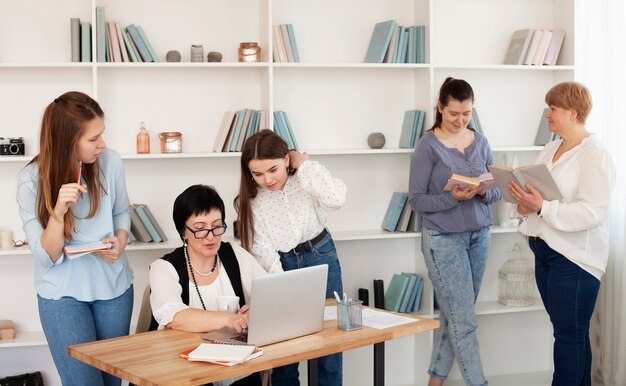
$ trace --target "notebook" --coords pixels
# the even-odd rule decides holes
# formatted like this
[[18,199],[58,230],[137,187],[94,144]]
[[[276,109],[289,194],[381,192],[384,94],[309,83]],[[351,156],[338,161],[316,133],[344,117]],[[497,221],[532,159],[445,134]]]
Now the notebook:
[[204,339],[221,343],[238,344],[244,344],[262,346],[322,331],[323,323],[328,265],[318,265],[254,278],[252,282],[249,316],[248,330],[247,334],[238,334],[232,329],[215,331],[201,335]]

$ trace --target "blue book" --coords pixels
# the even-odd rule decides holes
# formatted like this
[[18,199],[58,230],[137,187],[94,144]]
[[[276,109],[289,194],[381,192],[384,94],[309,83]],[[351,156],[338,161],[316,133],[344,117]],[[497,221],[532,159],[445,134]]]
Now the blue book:
[[122,35],[123,40],[131,62],[139,62],[139,61],[133,48],[130,39],[126,30],[125,29],[121,29],[120,31]]
[[389,20],[387,21],[376,23],[364,61],[366,63],[383,63],[384,57],[389,45],[393,31],[397,23],[393,20]]
[[91,53],[92,55],[91,48],[91,23],[87,22],[83,22],[81,25],[81,34],[80,32],[81,48],[80,50],[81,54],[81,62],[91,62]]
[[402,45],[401,45],[398,59],[398,63],[407,63],[406,57],[407,57],[408,44],[409,38],[409,34],[407,29],[403,29],[403,36]]
[[393,63],[400,63],[400,59],[401,47],[402,47],[404,43],[404,32],[406,28],[407,27],[401,26],[398,27],[397,38],[397,46],[396,46],[393,58]]
[[420,114],[418,118],[417,125],[417,129],[416,133],[420,134],[415,136],[417,136],[415,143],[413,147],[415,147],[417,143],[418,140],[423,136],[425,131],[424,128],[424,124],[426,112],[420,110],[419,112]]
[[237,151],[238,142],[241,135],[242,127],[243,127],[243,123],[247,114],[247,109],[237,111],[236,117],[236,121],[233,128],[233,134],[229,146],[228,151],[233,152]]
[[150,53],[137,28],[134,24],[132,24],[128,26],[127,25],[126,30],[133,41],[141,57],[144,62],[152,62],[154,61]]
[[293,145],[292,149],[296,149],[297,150],[299,148],[294,132],[287,116],[286,112],[281,112],[281,116],[283,120],[289,136]]
[[100,6],[96,7],[96,36],[97,62],[106,62],[106,58],[107,46],[106,39],[105,12],[105,8]]
[[409,273],[401,273],[405,276],[409,278],[409,281],[404,293],[400,307],[398,312],[404,313],[408,312],[408,306],[411,299],[411,296],[416,283],[416,275]]
[[286,27],[287,27],[288,35],[291,47],[291,49],[294,60],[296,63],[300,62],[300,59],[294,32],[293,25],[291,24],[287,24]]
[[394,192],[391,199],[388,207],[383,221],[382,228],[386,230],[391,232],[395,231],[400,216],[408,197],[407,193]]
[[156,53],[152,47],[148,39],[141,26],[137,25],[137,31],[138,31],[141,38],[145,44],[153,60],[153,62],[159,62],[158,57]]
[[403,296],[405,292],[409,282],[409,277],[399,274],[394,274],[392,278],[384,298],[384,308],[387,310],[398,312],[400,308]]
[[425,26],[421,25],[417,27],[417,37],[416,41],[417,47],[417,63],[425,63]]
[[286,126],[286,120],[283,120],[284,112],[280,111],[276,111],[274,114],[274,128],[276,133],[284,139],[287,144],[289,149],[295,148],[295,144],[290,136]]
[[418,275],[418,281],[416,281],[416,288],[417,288],[412,307],[410,312],[415,312],[419,311],[420,306],[421,302],[421,296],[423,288],[423,281],[422,277]]
[[416,124],[415,115],[416,110],[410,110],[405,112],[403,121],[401,134],[399,144],[399,148],[413,148],[412,143],[412,134],[413,128]]

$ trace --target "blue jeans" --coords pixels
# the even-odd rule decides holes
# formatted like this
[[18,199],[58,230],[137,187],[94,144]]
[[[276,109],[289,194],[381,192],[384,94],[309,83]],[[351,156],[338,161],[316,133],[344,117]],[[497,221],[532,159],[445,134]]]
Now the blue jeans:
[[88,342],[128,335],[133,303],[133,285],[117,298],[106,300],[100,300],[88,302],[79,301],[71,297],[64,297],[58,300],[50,300],[38,296],[39,315],[54,362],[64,386],[105,385],[109,386],[120,385],[121,380],[75,359],[69,356],[66,351],[67,346]]
[[[334,298],[333,290],[340,294],[343,292],[341,269],[333,239],[329,232],[326,237],[316,244],[312,246],[312,250],[302,253],[289,252],[287,253],[280,252],[282,267],[285,271],[324,264],[328,264],[328,274],[326,290],[326,298]],[[338,353],[318,358],[318,382],[320,386],[338,386],[342,385],[342,354]],[[298,363],[284,366],[272,369],[272,386],[295,386],[299,385],[299,378]]]
[[466,385],[473,386],[487,385],[483,371],[476,334],[477,322],[475,317],[474,304],[477,298],[486,266],[490,242],[490,232],[488,226],[474,232],[445,233],[422,228],[422,250],[428,271],[440,308],[440,328],[436,331],[429,370],[429,375],[446,380],[455,358]]
[[529,245],[535,256],[535,273],[537,284],[542,300],[553,326],[555,342],[553,355],[554,363],[553,386],[591,386],[591,368],[592,356],[589,335],[590,320],[594,309],[600,285],[600,281],[592,275],[551,248],[541,239],[529,239]]

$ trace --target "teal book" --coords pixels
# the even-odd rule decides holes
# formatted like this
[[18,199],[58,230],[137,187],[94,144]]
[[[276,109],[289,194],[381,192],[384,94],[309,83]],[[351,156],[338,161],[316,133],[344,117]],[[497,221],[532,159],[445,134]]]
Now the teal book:
[[289,40],[291,45],[291,49],[293,56],[294,62],[299,63],[300,61],[299,53],[295,37],[295,34],[294,29],[292,24],[286,24],[287,28]]
[[274,132],[286,141],[289,148],[289,144],[287,140],[286,134],[284,134],[281,128],[280,118],[279,113],[280,112],[277,111],[273,112],[274,120]]
[[289,149],[295,149],[295,145],[291,136],[287,128],[285,119],[283,119],[285,113],[281,111],[275,111],[274,114],[274,124],[275,132],[284,139],[287,144]]
[[288,132],[288,134],[291,139],[291,141],[293,145],[292,149],[299,149],[299,147],[293,129],[287,116],[286,112],[281,112],[281,116],[284,121],[285,126]]
[[416,283],[416,275],[409,273],[403,273],[401,274],[409,278],[408,284],[405,290],[399,310],[399,312],[404,313],[408,312],[408,306],[410,302],[412,293]]
[[411,133],[410,144],[410,148],[415,148],[416,143],[418,138],[418,130],[419,120],[421,115],[421,111],[417,110],[414,110],[415,117],[414,117],[412,130]]
[[92,62],[91,56],[92,52],[91,51],[91,23],[87,22],[83,22],[81,25],[81,62]]
[[419,114],[420,112],[417,127],[417,132],[420,134],[417,137],[415,145],[416,145],[418,140],[422,137],[427,130],[424,125],[426,113],[427,112],[419,110]]
[[141,26],[137,25],[137,29],[149,52],[153,60],[153,62],[159,62],[158,56],[149,41]]
[[415,110],[410,110],[405,112],[402,126],[400,139],[399,144],[399,148],[413,148],[411,138],[415,120]]
[[105,12],[105,8],[100,6],[96,7],[96,44],[97,62],[106,62],[106,54],[107,48],[106,37]]
[[395,20],[387,20],[389,21],[380,22],[375,25],[364,62],[367,63],[383,63],[384,58],[390,42],[393,31],[397,24]]
[[382,224],[382,228],[386,230],[391,232],[395,231],[398,221],[401,215],[401,213],[408,198],[408,194],[406,193],[394,192],[390,201]]
[[397,44],[393,57],[393,63],[400,63],[400,55],[404,41],[404,32],[406,28],[406,27],[402,26],[398,26],[398,30],[397,34],[398,34]]
[[386,310],[398,312],[400,308],[403,297],[409,282],[409,277],[399,274],[394,274],[392,278],[386,293],[384,301],[384,307]]
[[237,112],[236,121],[234,126],[233,133],[228,149],[229,152],[233,152],[237,151],[237,147],[239,139],[241,135],[242,127],[243,127],[243,123],[247,114],[247,109],[244,109]]
[[150,236],[154,242],[161,242],[162,240],[153,224],[151,222],[144,210],[143,206],[140,204],[138,205],[131,205],[136,212],[141,221],[144,225]]
[[419,275],[416,274],[416,281],[415,285],[414,292],[412,295],[411,303],[410,308],[407,312],[415,312],[419,311],[419,309],[421,302],[421,297],[423,286],[423,278]]
[[152,224],[156,230],[159,236],[164,242],[168,240],[165,234],[154,216],[147,205],[141,204],[142,207],[149,220]]
[[133,205],[129,206],[129,210],[131,221],[131,231],[134,235],[135,239],[141,242],[151,242],[152,240],[150,234],[146,228],[144,224],[139,217]]
[[249,125],[253,115],[253,110],[251,109],[245,109],[245,115],[242,123],[241,130],[236,146],[235,151],[237,152],[241,152],[244,142],[248,134]]
[[80,18],[70,18],[71,46],[71,62],[81,62],[81,50],[80,52],[81,44],[81,40],[80,36],[81,28]]
[[420,25],[418,26],[417,27],[417,37],[416,41],[417,47],[417,63],[425,63],[425,26],[421,25]]
[[137,55],[131,43],[130,36],[129,38],[128,33],[125,29],[121,29],[121,32],[125,47],[131,62],[139,62]]
[[133,41],[141,57],[144,62],[152,62],[154,61],[146,45],[141,36],[137,27],[133,24],[126,26],[126,30]]
[[406,63],[416,63],[416,28],[417,27],[413,26],[412,27],[408,27],[408,37],[407,54]]
[[406,55],[408,39],[408,35],[406,27],[401,27],[400,33],[401,31],[401,33],[399,41],[399,44],[397,52],[397,59],[396,63],[405,63],[406,61]]

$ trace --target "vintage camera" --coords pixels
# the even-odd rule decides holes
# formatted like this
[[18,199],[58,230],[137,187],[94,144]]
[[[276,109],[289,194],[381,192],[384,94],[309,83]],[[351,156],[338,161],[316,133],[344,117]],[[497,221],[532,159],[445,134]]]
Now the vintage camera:
[[25,155],[25,149],[23,139],[22,137],[12,138],[8,138],[0,137],[0,155],[4,156],[5,155]]

